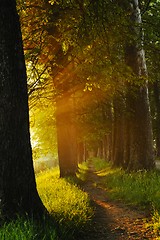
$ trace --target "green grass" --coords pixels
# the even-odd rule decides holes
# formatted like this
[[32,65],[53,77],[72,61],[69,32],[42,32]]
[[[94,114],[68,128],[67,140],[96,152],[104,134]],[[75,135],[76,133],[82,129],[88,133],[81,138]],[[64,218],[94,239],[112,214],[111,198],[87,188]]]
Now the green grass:
[[88,161],[87,161],[85,162],[84,162],[78,165],[79,167],[79,169],[77,173],[76,174],[77,178],[81,184],[83,184],[81,183],[87,181],[86,174],[87,176],[88,166]]
[[72,183],[69,179],[64,179],[58,178],[59,172],[60,171],[54,172],[51,170],[49,170],[44,173],[39,174],[37,177],[37,185],[39,194],[44,204],[48,210],[51,215],[58,221],[60,226],[66,234],[77,232],[82,230],[90,221],[93,215],[93,211],[90,205],[90,201],[87,193],[83,192],[77,185]]
[[[85,230],[90,223],[93,215],[93,210],[90,205],[90,201],[87,193],[83,192],[76,183],[75,179],[68,178],[64,179],[59,178],[59,172],[58,168],[45,171],[40,173],[36,176],[38,191],[43,202],[50,214],[58,222],[61,235],[61,239],[67,240],[75,238],[76,240],[76,235]],[[145,209],[149,209],[152,214],[152,225],[149,226],[157,233],[160,231],[160,172],[156,171],[141,171],[132,173],[128,173],[118,168],[111,168],[110,164],[100,159],[95,158],[91,160],[96,170],[96,172],[99,177],[99,182],[98,184],[109,192],[111,199],[122,200],[128,204],[138,206]],[[57,240],[56,229],[52,222],[45,222],[45,224],[40,226],[40,225],[26,218],[21,218],[3,225],[0,229],[0,239],[5,240]],[[79,165],[80,169],[77,175],[81,181],[86,181],[86,177],[89,163],[85,162],[84,164]]]
[[[101,181],[100,181],[103,186],[110,192],[110,196],[115,199],[120,199],[124,200],[129,203],[134,205],[138,205],[142,207],[152,207],[155,209],[159,209],[160,211],[160,175],[158,171],[142,171],[130,173],[128,173],[121,169],[117,168],[111,168],[111,166],[106,162],[102,160],[96,159],[96,161],[94,160],[93,159],[93,163],[97,172],[97,175],[100,177]],[[102,167],[97,166],[97,161],[102,162],[103,163],[99,163]]]
[[46,222],[45,221],[45,226],[43,229],[42,226],[34,221],[24,218],[21,217],[16,220],[9,223],[5,223],[0,229],[0,239],[3,240],[41,240],[56,240],[57,238],[56,232],[53,226],[50,224]]
[[93,163],[98,175],[100,178],[100,182],[99,184],[109,192],[111,199],[119,200],[123,200],[123,201],[130,205],[139,206],[140,208],[149,210],[152,215],[153,225],[151,226],[154,230],[156,232],[160,231],[160,172],[155,170],[156,171],[141,171],[132,173],[128,173],[118,168],[114,168],[116,169],[111,168],[110,164],[102,160],[98,159],[93,159]]
[[93,158],[92,158],[88,161],[91,161],[93,163],[94,167],[97,171],[102,170],[103,170],[109,166],[109,163],[106,161],[95,157]]
[[[67,240],[72,239],[78,234],[84,230],[89,224],[92,218],[93,212],[88,195],[84,192],[70,179],[60,179],[58,169],[52,169],[40,173],[36,176],[38,192],[44,204],[48,210],[51,216],[53,216],[56,221],[59,225],[59,231],[61,235],[61,239]],[[9,223],[4,224],[0,229],[0,239],[3,240],[57,240],[56,229],[52,222],[46,221],[40,225],[40,224],[26,218],[18,218],[18,219]]]

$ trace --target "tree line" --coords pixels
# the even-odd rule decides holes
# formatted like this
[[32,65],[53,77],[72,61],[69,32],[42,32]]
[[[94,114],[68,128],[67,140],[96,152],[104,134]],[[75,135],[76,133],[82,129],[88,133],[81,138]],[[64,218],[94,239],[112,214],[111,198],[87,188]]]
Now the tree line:
[[[41,90],[40,86],[52,88],[53,97],[52,102],[56,103],[56,121],[59,162],[62,176],[75,174],[78,168],[78,162],[83,161],[90,152],[96,156],[98,152],[104,158],[112,162],[114,166],[119,166],[128,170],[153,169],[155,165],[155,151],[158,157],[158,116],[156,96],[157,89],[154,82],[158,81],[153,72],[157,74],[153,61],[153,52],[158,51],[159,35],[157,25],[159,18],[154,15],[155,11],[159,11],[159,1],[125,1],[121,3],[117,1],[78,1],[43,1],[33,4],[26,2],[21,12],[22,26],[24,34],[24,43],[28,62],[32,62],[32,73],[41,71],[46,79],[44,80],[41,74],[37,76],[34,87],[30,90],[32,99],[37,99],[37,91]],[[36,27],[39,20],[39,28]]]

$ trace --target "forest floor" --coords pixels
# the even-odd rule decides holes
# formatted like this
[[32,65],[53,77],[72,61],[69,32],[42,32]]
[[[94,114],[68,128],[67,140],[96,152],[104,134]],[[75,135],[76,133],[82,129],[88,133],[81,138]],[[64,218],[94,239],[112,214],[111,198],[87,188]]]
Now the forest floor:
[[87,180],[83,186],[83,190],[89,194],[90,198],[93,203],[93,206],[95,210],[95,215],[93,220],[92,225],[87,232],[75,239],[82,240],[119,240],[123,239],[128,240],[128,239],[133,240],[137,239],[138,240],[153,239],[153,240],[157,239],[152,232],[150,228],[147,229],[145,226],[146,222],[150,221],[150,217],[149,212],[140,210],[135,207],[130,207],[126,204],[121,201],[114,201],[109,198],[109,193],[99,185],[100,179],[101,177],[98,176],[91,166],[87,174]]

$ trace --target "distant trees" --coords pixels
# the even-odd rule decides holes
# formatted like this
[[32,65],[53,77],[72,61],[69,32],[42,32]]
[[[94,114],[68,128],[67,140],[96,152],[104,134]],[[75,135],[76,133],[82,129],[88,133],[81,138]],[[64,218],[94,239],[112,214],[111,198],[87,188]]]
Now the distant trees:
[[[150,169],[154,168],[153,139],[152,131],[150,107],[148,95],[147,78],[147,71],[143,46],[143,35],[141,15],[138,1],[132,1],[121,4],[118,1],[117,8],[115,3],[114,5],[115,9],[120,18],[121,16],[122,25],[117,22],[118,17],[113,21],[111,13],[106,12],[109,5],[109,1],[99,1],[90,5],[92,12],[89,16],[94,17],[98,22],[91,21],[91,24],[93,24],[95,33],[98,31],[96,27],[99,25],[106,34],[106,37],[100,33],[100,38],[108,39],[108,50],[106,53],[107,59],[109,59],[111,65],[117,73],[110,72],[112,81],[107,84],[113,84],[115,89],[114,96],[112,99],[113,112],[112,135],[112,160],[114,165],[123,167],[130,170],[146,169]],[[109,25],[108,25],[111,20],[110,31],[115,23],[113,31],[117,30],[117,35],[113,35],[113,33],[107,32]],[[121,38],[118,27],[121,28],[124,39]],[[107,13],[110,14],[110,18],[107,23],[106,19]],[[117,45],[118,50],[113,51],[113,46]],[[124,63],[120,67],[119,59]],[[113,36],[112,40],[109,40],[109,36]],[[123,78],[122,83],[120,83],[120,78]],[[117,82],[120,86],[114,86]],[[103,53],[100,57],[102,62]],[[118,46],[118,39],[119,39],[120,46]],[[107,70],[107,64],[106,66],[106,72]],[[122,18],[122,13],[124,14]]]
[[[151,46],[154,31],[149,32],[148,29],[152,28],[148,21],[159,4],[156,0],[153,5],[145,1],[140,2],[136,0],[119,2],[121,1],[98,0],[100,1],[40,1],[30,5],[29,1],[25,1],[26,6],[23,10],[22,19],[22,24],[24,29],[30,29],[33,34],[28,36],[24,30],[24,40],[26,52],[26,60],[37,72],[38,79],[35,83],[30,85],[32,87],[30,93],[37,97],[34,93],[38,92],[42,93],[41,86],[45,92],[46,85],[53,86],[53,100],[57,107],[56,116],[58,147],[61,176],[75,174],[77,167],[77,160],[87,155],[87,149],[91,152],[112,161],[113,165],[122,167],[129,170],[148,169],[154,168],[153,140],[151,118],[150,105],[148,93],[148,75],[146,66],[145,49],[147,54],[147,61],[149,68],[149,78],[153,77],[154,56]],[[158,110],[155,110],[155,101],[152,101],[152,112],[154,112],[154,124],[156,118],[158,121]],[[154,135],[158,142],[158,127],[154,128]],[[71,103],[73,93],[76,96],[73,108]],[[146,37],[151,39],[147,45]],[[143,14],[143,20],[141,15],[140,8]],[[157,38],[154,43],[157,47]],[[38,21],[41,25],[37,28]],[[81,152],[85,150],[85,154]]]
[[0,106],[1,110],[0,119],[0,206],[2,219],[5,218],[11,218],[17,216],[17,214],[27,214],[30,216],[41,216],[44,214],[45,210],[37,192],[33,167],[31,146],[30,143],[29,122],[28,109],[27,82],[26,71],[23,52],[21,34],[19,20],[16,9],[16,0],[6,0],[4,1],[0,1],[0,77]]
[[[70,63],[68,51],[67,47],[64,42],[59,41],[61,37],[61,29],[58,25],[58,21],[62,18],[61,11],[61,4],[60,6],[53,2],[53,7],[51,2],[44,1],[40,1],[38,5],[30,5],[30,1],[26,1],[24,8],[22,7],[21,17],[24,21],[22,23],[23,29],[30,29],[33,35],[27,36],[25,30],[24,37],[25,48],[26,50],[27,62],[30,63],[29,72],[31,77],[29,82],[29,91],[31,102],[34,104],[35,99],[41,98],[41,90],[46,88],[48,84],[53,91],[49,93],[57,107],[55,118],[56,118],[57,132],[58,151],[60,170],[60,176],[74,175],[78,167],[76,156],[77,146],[74,138],[75,132],[72,116],[73,111],[70,102],[73,99],[65,96],[70,96],[70,88],[72,85],[72,79],[68,73],[63,70],[68,67]],[[37,29],[35,23],[36,21],[33,15],[42,23],[41,28]],[[65,104],[66,110],[61,103]],[[42,36],[39,39],[38,36]]]

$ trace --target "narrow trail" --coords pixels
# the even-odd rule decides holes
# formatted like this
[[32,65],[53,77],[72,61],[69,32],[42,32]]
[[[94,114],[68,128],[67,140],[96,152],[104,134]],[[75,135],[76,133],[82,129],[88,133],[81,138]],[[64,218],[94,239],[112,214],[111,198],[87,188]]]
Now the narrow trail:
[[79,236],[78,240],[119,240],[123,239],[128,240],[128,239],[133,240],[138,239],[136,240],[151,239],[155,240],[156,238],[149,228],[148,230],[144,227],[145,221],[143,220],[147,217],[147,213],[143,212],[139,210],[129,208],[125,204],[118,202],[110,200],[105,190],[97,186],[99,181],[99,176],[94,171],[91,167],[87,174],[87,180],[83,187],[84,191],[88,193],[95,209],[95,214],[92,226],[83,236]]

